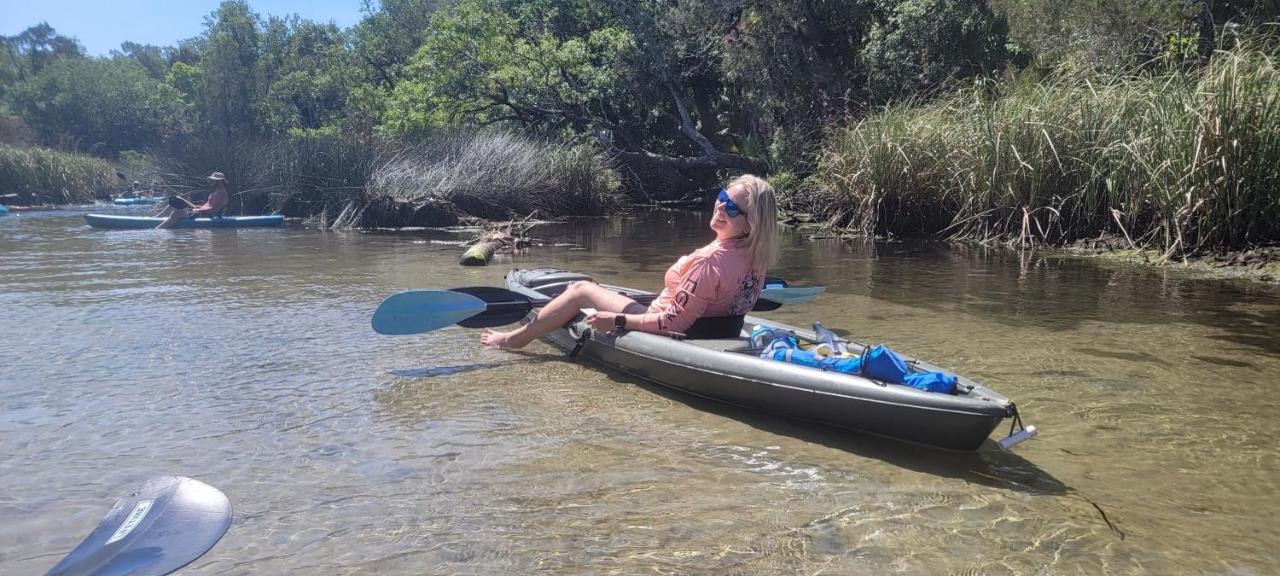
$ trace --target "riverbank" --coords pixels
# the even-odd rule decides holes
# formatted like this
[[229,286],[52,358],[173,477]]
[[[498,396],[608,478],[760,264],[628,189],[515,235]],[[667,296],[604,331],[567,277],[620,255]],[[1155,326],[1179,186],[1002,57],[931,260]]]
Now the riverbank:
[[1132,265],[1152,266],[1187,273],[1196,277],[1216,279],[1240,279],[1280,285],[1280,246],[1265,246],[1233,251],[1209,252],[1176,258],[1166,258],[1166,254],[1157,250],[1145,249],[1129,246],[1123,238],[1113,237],[1078,241],[1068,246],[1047,249],[1043,253],[1056,255]]
[[[1183,254],[1173,258],[1170,254],[1152,248],[1132,245],[1122,236],[1104,234],[1094,238],[1080,240],[1064,245],[1031,245],[1026,249],[1044,255],[1085,260],[1103,264],[1128,265],[1176,271],[1201,278],[1246,280],[1280,285],[1280,245],[1259,246],[1238,250],[1205,251],[1195,254]],[[798,230],[801,236],[810,241],[836,239],[847,241],[884,241],[888,238],[867,236],[853,231],[837,229],[826,223],[815,222],[812,214],[784,214],[779,221]],[[939,241],[945,244],[967,244],[996,245],[1011,251],[1019,250],[1016,242],[983,242],[966,238],[953,238]]]
[[[1111,75],[1060,72],[1043,79],[985,81],[933,102],[905,102],[853,119],[815,142],[817,163],[806,176],[783,172],[768,175],[779,191],[779,205],[798,222],[821,223],[837,235],[960,240],[1068,250],[1084,239],[1114,236],[1127,240],[1113,256],[1124,259],[1135,244],[1160,252],[1147,260],[1191,262],[1201,254],[1229,254],[1205,261],[1208,268],[1248,269],[1251,264],[1234,265],[1235,255],[1280,241],[1280,142],[1273,128],[1280,123],[1280,74],[1275,65],[1276,47],[1259,43],[1224,51],[1200,68]],[[144,166],[124,171],[153,189],[199,199],[209,190],[203,176],[215,170],[227,174],[233,195],[229,212],[240,214],[277,213],[310,219],[330,228],[449,227],[470,216],[500,222],[536,213],[539,218],[627,213],[639,203],[684,201],[624,187],[626,169],[592,142],[490,129],[434,133],[415,142],[377,137],[322,136],[234,142],[200,141],[145,159]],[[717,183],[708,180],[702,195],[688,198],[695,206],[709,206]]]

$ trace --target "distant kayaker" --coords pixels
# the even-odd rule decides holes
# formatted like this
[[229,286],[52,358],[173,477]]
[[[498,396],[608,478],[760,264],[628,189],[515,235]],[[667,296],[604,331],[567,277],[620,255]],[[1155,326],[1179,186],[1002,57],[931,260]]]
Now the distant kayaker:
[[676,261],[665,273],[663,291],[648,308],[623,295],[587,281],[576,282],[542,308],[534,321],[509,332],[486,330],[481,337],[482,344],[489,347],[521,348],[537,338],[566,324],[584,308],[596,309],[585,320],[596,330],[630,329],[663,334],[683,333],[699,318],[705,316],[740,316],[752,309],[762,290],[767,270],[776,261],[776,202],[773,189],[764,179],[744,174],[719,192],[709,225],[717,236],[713,242]]
[[124,190],[120,197],[127,198],[134,198],[138,197],[138,190],[140,186],[139,181],[135,180]]
[[205,179],[215,188],[205,203],[198,206],[179,196],[174,195],[167,198],[169,215],[157,228],[167,228],[172,226],[174,222],[186,217],[215,216],[223,210],[229,202],[229,195],[224,174],[220,172],[214,172]]

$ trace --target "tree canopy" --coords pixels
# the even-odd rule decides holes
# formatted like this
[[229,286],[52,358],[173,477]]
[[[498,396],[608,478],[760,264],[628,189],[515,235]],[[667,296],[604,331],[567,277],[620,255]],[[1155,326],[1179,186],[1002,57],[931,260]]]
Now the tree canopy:
[[0,112],[9,124],[24,123],[46,144],[111,154],[190,139],[226,142],[268,138],[427,137],[437,130],[499,125],[548,137],[595,142],[634,172],[634,180],[664,179],[663,186],[691,188],[725,170],[811,170],[817,144],[830,125],[891,102],[932,98],[971,77],[994,76],[1025,65],[1124,68],[1170,53],[1187,62],[1205,58],[1239,24],[1276,20],[1276,0],[675,0],[365,0],[363,19],[348,30],[291,16],[260,16],[243,0],[226,0],[206,17],[203,34],[168,47],[125,42],[107,58],[87,58],[77,42],[40,23],[13,37],[0,37]]

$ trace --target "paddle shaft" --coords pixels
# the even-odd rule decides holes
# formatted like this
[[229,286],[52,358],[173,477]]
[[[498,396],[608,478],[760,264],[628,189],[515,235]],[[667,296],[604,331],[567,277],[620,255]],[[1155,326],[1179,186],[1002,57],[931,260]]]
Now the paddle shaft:
[[[517,323],[532,311],[543,306],[551,300],[545,295],[514,292],[503,288],[482,286],[457,288],[450,290],[413,290],[397,293],[383,300],[371,319],[372,328],[380,334],[397,335],[422,333],[455,324],[468,328],[488,328]],[[769,278],[752,311],[770,311],[784,304],[795,304],[809,302],[822,291],[821,287],[787,288],[784,280]],[[658,296],[650,293],[629,294],[637,304],[648,305]]]
[[[486,301],[486,312],[502,313],[514,310],[528,311],[542,306],[549,302],[550,298],[538,298],[522,295],[517,299],[506,301],[493,302],[485,295],[497,293],[506,296],[510,293],[504,289],[494,289],[487,287],[464,287],[451,290],[474,295]],[[650,305],[659,295],[655,293],[630,296],[635,302],[644,305]],[[770,277],[765,284],[781,284],[781,288],[787,288],[786,282],[780,279]],[[773,309],[778,306],[764,307],[757,305],[756,309]],[[773,291],[779,288],[774,286]]]
[[[453,289],[449,292],[458,292],[473,296],[483,302],[485,306],[483,311],[456,321],[459,326],[470,328],[489,328],[511,324],[519,321],[530,312],[547,304],[552,299],[547,297],[538,297],[493,287],[464,287]],[[780,307],[781,303],[762,299],[757,301],[753,311],[767,311]],[[657,294],[648,293],[630,296],[637,304],[648,305],[657,298]],[[771,283],[786,285],[783,281],[771,279]],[[775,291],[787,290],[787,288],[770,288]]]

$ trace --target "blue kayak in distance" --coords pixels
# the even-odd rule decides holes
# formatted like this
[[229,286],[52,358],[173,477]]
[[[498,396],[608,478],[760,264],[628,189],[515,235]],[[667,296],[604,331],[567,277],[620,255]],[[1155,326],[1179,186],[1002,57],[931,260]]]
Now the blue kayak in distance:
[[0,205],[0,215],[8,214],[9,210],[5,205],[4,207],[4,205]]
[[[261,227],[276,227],[284,225],[284,218],[281,214],[257,216],[233,216],[209,218],[186,218],[179,220],[173,224],[172,228],[238,228]],[[88,225],[95,228],[116,229],[146,229],[155,228],[166,219],[155,217],[128,216],[95,214],[87,214],[83,216]]]
[[162,197],[137,197],[133,198],[117,198],[113,199],[113,203],[117,205],[153,205],[165,199]]

